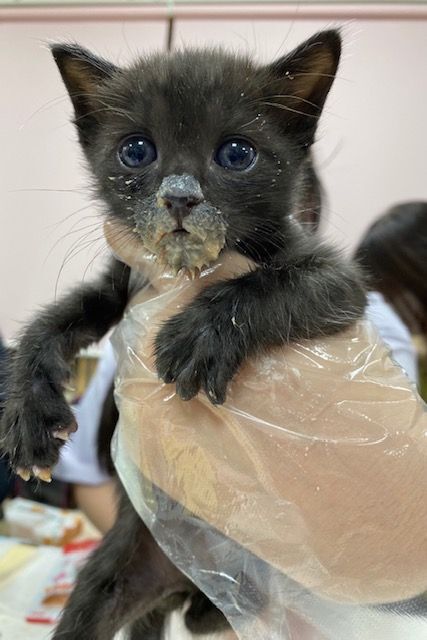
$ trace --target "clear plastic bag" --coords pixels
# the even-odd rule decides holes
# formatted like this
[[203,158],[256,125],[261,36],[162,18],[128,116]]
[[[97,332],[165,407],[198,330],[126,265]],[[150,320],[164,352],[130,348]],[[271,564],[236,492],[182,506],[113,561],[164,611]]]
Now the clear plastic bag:
[[247,362],[231,384],[225,406],[212,406],[203,393],[187,403],[175,396],[173,385],[165,385],[157,379],[152,353],[153,340],[161,322],[179,311],[203,286],[219,278],[228,277],[247,268],[240,258],[230,255],[196,280],[164,274],[150,275],[151,286],[138,292],[138,274],[134,275],[136,296],[112,339],[120,363],[115,388],[121,416],[114,440],[115,465],[132,503],[169,557],[223,612],[241,640],[416,640],[427,637],[427,624],[418,614],[424,608],[422,594],[427,588],[427,418],[424,405],[401,369],[394,364],[372,326],[362,321],[339,335],[278,349]]

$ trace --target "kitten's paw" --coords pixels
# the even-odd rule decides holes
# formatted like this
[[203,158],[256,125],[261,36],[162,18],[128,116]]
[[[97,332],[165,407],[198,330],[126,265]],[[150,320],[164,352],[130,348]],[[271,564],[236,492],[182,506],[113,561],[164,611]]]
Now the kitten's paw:
[[50,388],[45,388],[45,393],[29,393],[21,395],[12,391],[10,398],[5,407],[1,422],[1,435],[0,448],[9,458],[12,467],[21,478],[28,481],[32,476],[49,483],[51,479],[51,469],[58,461],[60,449],[68,439],[70,434],[76,431],[77,425],[71,410],[62,396],[52,392]]
[[230,331],[207,318],[202,321],[199,315],[193,319],[190,311],[186,311],[170,319],[163,327],[157,336],[155,345],[156,365],[159,377],[166,383],[175,382],[177,394],[184,400],[191,400],[200,390],[204,390],[210,401],[214,404],[223,404],[226,399],[227,387],[243,359],[243,355],[239,351],[239,342],[231,339]]

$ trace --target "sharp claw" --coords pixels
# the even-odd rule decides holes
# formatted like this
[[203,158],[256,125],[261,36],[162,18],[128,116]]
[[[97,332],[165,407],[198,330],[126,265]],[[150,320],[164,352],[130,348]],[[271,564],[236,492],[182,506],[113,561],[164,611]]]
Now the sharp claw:
[[76,420],[72,420],[74,421],[69,425],[67,430],[68,430],[69,433],[74,433],[78,430],[78,426]]
[[69,438],[69,434],[67,430],[63,429],[58,430],[54,431],[52,435],[56,438],[65,441],[63,442],[67,442]]
[[16,470],[16,474],[20,477],[26,482],[30,479],[31,475],[31,473],[29,469],[21,468],[23,467],[18,467]]
[[51,472],[49,468],[41,468],[36,466],[32,466],[32,471],[35,477],[46,482],[50,483],[52,480],[51,476]]
[[214,401],[215,401],[217,397],[214,390],[211,388],[209,388],[208,391],[208,396]]
[[214,405],[220,405],[224,404],[225,400],[225,393],[221,391],[218,392],[211,388],[209,388],[207,394],[211,403]]

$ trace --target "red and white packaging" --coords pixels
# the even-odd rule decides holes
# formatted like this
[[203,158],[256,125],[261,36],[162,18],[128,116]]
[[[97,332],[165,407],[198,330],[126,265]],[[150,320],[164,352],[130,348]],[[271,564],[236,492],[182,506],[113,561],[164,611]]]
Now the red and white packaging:
[[67,601],[76,581],[78,571],[83,566],[91,552],[100,544],[99,540],[86,540],[81,542],[71,543],[64,546],[62,556],[54,568],[51,576],[45,584],[41,585],[42,591],[38,596],[34,606],[26,617],[27,622],[35,623],[54,624],[58,619]]

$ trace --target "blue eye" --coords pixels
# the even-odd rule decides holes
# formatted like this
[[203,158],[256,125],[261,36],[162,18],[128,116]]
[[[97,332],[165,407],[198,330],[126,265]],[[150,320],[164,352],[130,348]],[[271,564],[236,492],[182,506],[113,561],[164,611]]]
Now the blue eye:
[[152,163],[157,157],[157,152],[153,143],[149,140],[141,135],[136,134],[128,137],[123,141],[121,143],[118,150],[119,159],[125,166],[134,169],[146,166]]
[[219,147],[215,157],[215,162],[225,169],[235,171],[243,171],[251,167],[255,161],[257,156],[257,152],[251,144],[245,140],[236,138],[227,141]]

